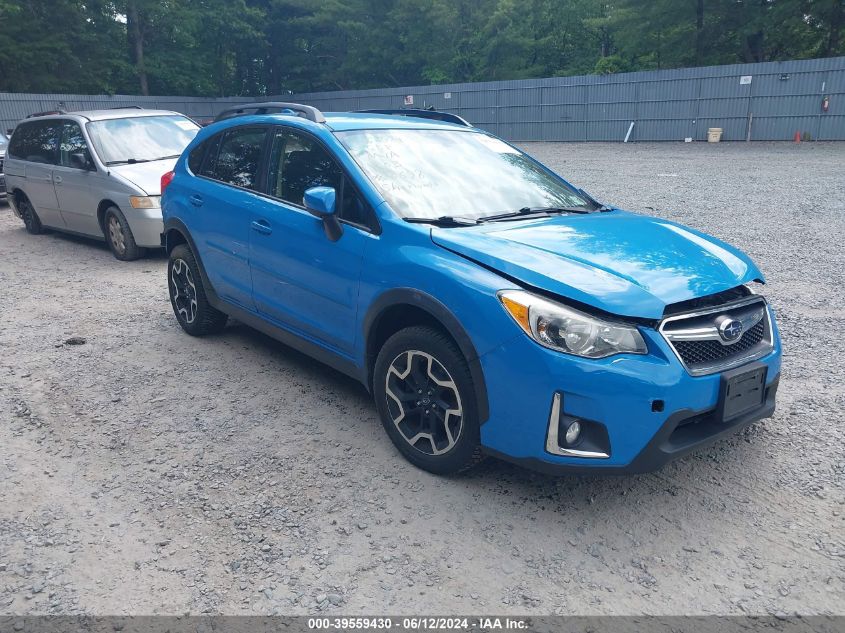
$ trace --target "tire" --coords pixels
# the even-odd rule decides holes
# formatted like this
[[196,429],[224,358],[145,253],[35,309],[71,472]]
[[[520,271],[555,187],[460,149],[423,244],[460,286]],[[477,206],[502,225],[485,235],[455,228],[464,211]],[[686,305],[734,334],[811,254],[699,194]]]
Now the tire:
[[455,474],[466,470],[482,460],[475,388],[465,359],[451,338],[441,331],[427,326],[414,326],[402,330],[390,337],[379,352],[374,368],[373,391],[379,413],[388,436],[406,459],[419,468],[438,475]]
[[45,230],[32,204],[26,196],[22,196],[17,204],[18,209],[25,226],[27,232],[34,235],[44,234]]
[[223,331],[229,317],[209,304],[203,284],[201,273],[195,257],[190,248],[184,244],[179,244],[171,251],[168,264],[168,284],[169,294],[174,313],[183,330],[193,336],[202,336]]
[[144,255],[145,249],[137,246],[130,227],[123,214],[116,206],[110,206],[105,212],[103,225],[105,238],[115,258],[122,261],[130,261],[138,259]]

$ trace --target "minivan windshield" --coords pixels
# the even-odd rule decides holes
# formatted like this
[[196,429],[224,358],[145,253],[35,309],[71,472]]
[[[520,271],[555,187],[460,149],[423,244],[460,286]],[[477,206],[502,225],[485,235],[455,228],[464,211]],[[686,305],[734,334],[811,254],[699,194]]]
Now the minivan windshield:
[[105,165],[114,165],[139,162],[146,162],[168,158],[178,157],[200,129],[192,120],[180,115],[158,115],[156,116],[132,117],[95,121],[87,124],[88,133],[100,158]]
[[447,215],[476,220],[483,217],[533,208],[581,208],[592,211],[595,205],[521,152],[501,140],[480,132],[424,129],[369,129],[337,132],[337,136],[395,212],[406,218],[438,218]]

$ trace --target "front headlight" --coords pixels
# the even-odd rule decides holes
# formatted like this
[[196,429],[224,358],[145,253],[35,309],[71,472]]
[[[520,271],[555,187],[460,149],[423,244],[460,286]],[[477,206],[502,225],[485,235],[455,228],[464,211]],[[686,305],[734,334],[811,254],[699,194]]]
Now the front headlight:
[[601,358],[621,353],[645,354],[647,350],[646,344],[636,327],[604,320],[530,293],[519,290],[506,290],[498,293],[499,298],[506,310],[529,336],[545,347],[566,353],[589,358]]
[[130,204],[133,208],[141,208],[145,209],[160,208],[160,196],[129,196]]

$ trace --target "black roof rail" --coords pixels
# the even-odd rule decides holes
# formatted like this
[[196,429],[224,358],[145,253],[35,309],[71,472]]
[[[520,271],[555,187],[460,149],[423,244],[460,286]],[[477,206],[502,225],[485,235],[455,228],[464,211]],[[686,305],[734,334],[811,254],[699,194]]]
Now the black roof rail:
[[231,118],[238,116],[283,113],[286,111],[291,111],[300,116],[316,123],[325,123],[326,119],[321,111],[314,107],[300,104],[283,102],[266,102],[262,103],[250,103],[225,109],[214,118],[215,122]]
[[473,127],[467,120],[455,114],[441,111],[424,109],[369,109],[358,112],[367,113],[405,116],[421,118],[451,123],[469,127]]
[[129,109],[146,109],[142,106],[138,105],[131,105],[127,106],[120,106],[109,108],[104,108],[108,110]]
[[46,111],[29,114],[26,118],[30,118],[42,116],[54,115],[63,114],[67,114],[67,111],[63,109],[55,109],[57,110]]

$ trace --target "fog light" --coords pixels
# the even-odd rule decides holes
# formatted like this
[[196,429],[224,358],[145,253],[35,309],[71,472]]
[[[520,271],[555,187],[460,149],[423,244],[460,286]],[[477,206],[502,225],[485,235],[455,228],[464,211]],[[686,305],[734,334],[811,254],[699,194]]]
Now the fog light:
[[563,393],[556,392],[552,395],[552,400],[545,446],[546,451],[552,455],[592,459],[606,459],[610,457],[610,441],[606,427],[602,423],[568,415],[563,412]]
[[569,426],[566,431],[565,436],[565,440],[566,444],[570,446],[576,443],[580,436],[581,430],[581,426],[578,420],[574,420]]

